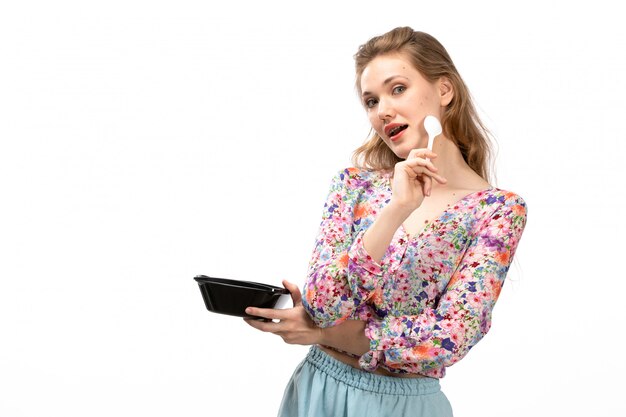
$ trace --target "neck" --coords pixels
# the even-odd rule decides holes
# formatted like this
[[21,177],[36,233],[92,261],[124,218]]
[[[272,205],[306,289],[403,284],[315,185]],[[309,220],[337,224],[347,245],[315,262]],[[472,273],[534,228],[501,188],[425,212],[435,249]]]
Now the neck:
[[445,177],[448,181],[446,185],[441,185],[434,181],[432,186],[435,188],[443,187],[450,188],[460,188],[462,184],[466,183],[469,175],[477,175],[464,160],[460,150],[452,141],[442,134],[438,136],[434,141],[432,151],[437,154],[437,158],[431,161],[438,169],[437,173]]

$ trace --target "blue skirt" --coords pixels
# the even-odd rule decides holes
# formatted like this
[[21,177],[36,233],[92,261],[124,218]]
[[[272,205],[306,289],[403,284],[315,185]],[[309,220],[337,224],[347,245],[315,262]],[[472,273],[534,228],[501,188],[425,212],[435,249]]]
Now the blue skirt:
[[331,357],[316,346],[312,346],[307,356],[297,367],[286,388],[278,415],[280,417],[384,417],[427,417],[453,417],[451,405],[440,387],[439,380],[435,378],[401,378],[379,375],[356,369]]

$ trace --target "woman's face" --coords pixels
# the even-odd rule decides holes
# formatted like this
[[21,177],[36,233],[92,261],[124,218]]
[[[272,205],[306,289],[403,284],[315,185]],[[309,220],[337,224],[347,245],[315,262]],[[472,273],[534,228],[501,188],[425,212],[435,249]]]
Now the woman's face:
[[365,67],[361,77],[362,102],[367,112],[372,127],[398,157],[405,159],[411,150],[417,148],[426,148],[428,144],[428,136],[423,124],[425,117],[431,114],[441,120],[445,93],[440,82],[432,83],[425,79],[401,53],[378,56]]

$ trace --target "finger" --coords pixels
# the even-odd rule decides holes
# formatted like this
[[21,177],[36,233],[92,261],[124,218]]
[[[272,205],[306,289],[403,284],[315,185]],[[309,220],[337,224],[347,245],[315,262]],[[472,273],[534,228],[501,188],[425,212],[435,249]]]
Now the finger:
[[416,157],[409,160],[405,161],[406,164],[410,166],[423,166],[428,168],[432,171],[438,171],[438,168],[431,163],[428,159],[420,157]]
[[422,168],[421,170],[419,169],[414,170],[416,176],[419,178],[420,182],[425,183],[427,180],[430,181],[429,187],[433,187],[432,186],[432,181],[433,179],[439,183],[444,185],[447,181],[447,179],[446,178],[434,173],[428,171]]
[[432,184],[432,179],[428,176],[423,176],[423,194],[426,196],[430,196],[431,192]]
[[276,333],[279,329],[279,323],[255,320],[254,319],[244,318],[245,322],[252,327],[264,332]]
[[442,184],[446,183],[447,181],[448,180],[444,177],[437,175],[432,177],[438,182]]
[[421,165],[416,165],[414,166],[408,165],[409,168],[412,169],[413,173],[420,178],[420,182],[424,182],[421,179],[424,178],[429,177],[434,179],[438,182],[443,184],[447,182],[447,179],[440,175],[429,170],[428,168]]
[[282,283],[285,288],[290,292],[292,299],[294,307],[299,304],[300,304],[302,299],[302,295],[298,286],[286,280],[283,280]]
[[272,320],[276,319],[280,320],[285,318],[285,314],[284,310],[278,309],[269,309],[253,307],[247,307],[245,311],[246,313],[252,316],[260,317]]
[[409,175],[411,171],[415,176],[420,177],[420,183],[421,181],[421,177],[425,175],[436,179],[440,182],[446,180],[441,176],[430,170],[429,167],[420,164],[416,162],[413,163],[407,163],[406,166],[409,171]]
[[407,156],[406,160],[412,159],[416,157],[427,158],[436,158],[437,154],[428,149],[422,148],[418,148],[420,149],[414,149],[410,151],[408,156]]

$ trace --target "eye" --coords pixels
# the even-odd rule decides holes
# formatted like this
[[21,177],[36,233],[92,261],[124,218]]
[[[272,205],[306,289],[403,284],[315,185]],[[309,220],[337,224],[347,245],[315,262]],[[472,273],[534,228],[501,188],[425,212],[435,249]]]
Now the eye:
[[392,91],[394,95],[395,94],[400,94],[406,90],[406,87],[402,85],[397,85],[399,86],[395,86]]
[[377,100],[373,98],[369,98],[365,100],[364,104],[366,108],[370,109],[374,107],[377,103]]

